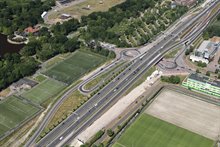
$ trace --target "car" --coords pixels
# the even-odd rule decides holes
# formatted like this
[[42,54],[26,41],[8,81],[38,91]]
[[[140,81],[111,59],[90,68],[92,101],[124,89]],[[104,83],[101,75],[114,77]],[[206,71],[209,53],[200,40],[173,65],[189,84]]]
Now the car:
[[58,139],[61,140],[63,139],[63,136],[62,136]]
[[114,90],[114,92],[117,91],[118,87],[117,86]]

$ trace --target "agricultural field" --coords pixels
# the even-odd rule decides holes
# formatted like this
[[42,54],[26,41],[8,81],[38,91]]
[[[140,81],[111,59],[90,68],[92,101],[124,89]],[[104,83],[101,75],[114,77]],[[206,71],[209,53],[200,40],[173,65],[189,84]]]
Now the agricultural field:
[[62,62],[59,63],[54,66],[46,71],[44,74],[52,78],[65,83],[70,84],[78,79],[86,73],[90,71],[105,61],[106,61],[106,58],[103,56],[89,52],[80,50],[82,51],[77,51],[71,56]]
[[7,98],[0,102],[0,136],[1,136],[6,132],[13,128],[14,128],[27,119],[37,113],[40,109],[24,101],[23,101],[15,96],[11,96]]
[[215,144],[214,143],[213,141],[209,139],[187,130],[179,127],[172,124],[159,119],[150,115],[144,113],[139,117],[137,119],[125,132],[113,146],[114,147],[211,147]]
[[[56,12],[51,12],[51,14],[47,17],[50,19],[54,19],[58,18],[61,14],[65,13],[70,15],[74,17],[75,18],[80,19],[82,15],[83,16],[86,16],[92,13],[92,12],[105,11],[106,11],[110,8],[125,1],[126,0],[104,0],[103,3],[100,3],[100,0],[85,0],[82,2],[77,4],[71,5],[67,7],[63,7],[63,8]],[[89,8],[88,9],[88,4],[91,7]]]
[[65,84],[55,80],[51,79],[46,79],[48,80],[45,80],[41,83],[36,86],[30,90],[26,92],[24,92],[21,96],[30,100],[36,103],[42,104],[45,101],[50,98],[54,96],[66,87],[66,85]]

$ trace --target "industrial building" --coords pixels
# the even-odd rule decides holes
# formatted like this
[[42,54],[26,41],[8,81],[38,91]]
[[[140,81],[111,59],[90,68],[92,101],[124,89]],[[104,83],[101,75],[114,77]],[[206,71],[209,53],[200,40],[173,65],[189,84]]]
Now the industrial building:
[[203,75],[197,74],[190,74],[183,82],[182,84],[183,86],[193,90],[195,90],[211,95],[216,96],[220,98],[220,81],[215,80]]
[[190,55],[190,59],[194,62],[198,62],[200,61],[204,63],[208,64],[210,60],[212,60],[219,48],[220,44],[220,43],[216,43],[206,40],[204,41],[203,41],[199,48],[195,50],[194,54],[192,55]]

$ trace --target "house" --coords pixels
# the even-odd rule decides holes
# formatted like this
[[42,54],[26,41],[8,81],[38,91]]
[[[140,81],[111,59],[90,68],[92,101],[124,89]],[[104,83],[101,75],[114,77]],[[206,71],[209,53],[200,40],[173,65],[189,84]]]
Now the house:
[[21,79],[18,81],[14,83],[10,86],[10,90],[13,91],[20,91],[24,89],[30,89],[38,84],[38,83],[27,78],[22,78],[24,79]]
[[29,34],[30,33],[34,34],[38,32],[40,29],[39,27],[35,27],[29,26],[31,27],[26,27],[28,28],[24,29],[24,33]]

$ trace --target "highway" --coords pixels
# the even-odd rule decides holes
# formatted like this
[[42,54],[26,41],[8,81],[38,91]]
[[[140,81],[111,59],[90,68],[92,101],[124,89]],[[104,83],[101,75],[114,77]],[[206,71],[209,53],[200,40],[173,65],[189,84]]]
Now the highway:
[[139,57],[132,61],[132,63],[129,67],[116,77],[116,79],[111,82],[107,85],[98,93],[91,98],[81,107],[61,124],[59,125],[42,139],[36,146],[50,146],[52,147],[57,145],[60,146],[67,143],[88,126],[95,121],[98,116],[105,110],[106,110],[108,106],[114,102],[116,98],[117,98],[133,83],[144,73],[153,65],[157,62],[163,57],[164,53],[171,49],[174,45],[176,46],[174,42],[182,32],[188,28],[193,26],[202,16],[208,12],[213,8],[216,3],[213,4],[195,17],[190,20],[187,20],[187,22],[184,22],[173,30],[173,32],[165,37],[161,42],[154,46],[148,51]]

